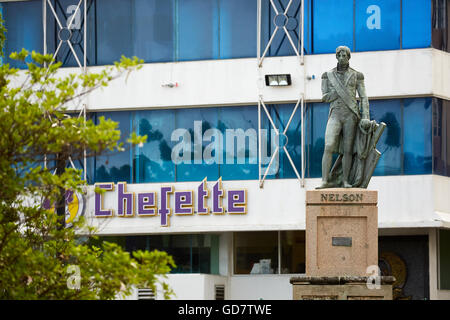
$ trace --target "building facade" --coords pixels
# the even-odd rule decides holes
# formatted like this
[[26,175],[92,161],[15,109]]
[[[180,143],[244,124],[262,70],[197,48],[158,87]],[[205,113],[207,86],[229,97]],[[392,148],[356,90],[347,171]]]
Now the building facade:
[[[352,52],[349,66],[364,73],[371,118],[386,123],[387,127],[377,146],[382,155],[368,189],[378,190],[379,226],[379,266],[383,274],[396,276],[395,297],[401,299],[450,299],[450,83],[449,0],[30,0],[25,1],[0,1],[1,11],[8,30],[4,62],[22,69],[25,65],[8,59],[9,53],[23,48],[51,54],[63,64],[60,74],[98,71],[124,56],[137,56],[145,61],[142,69],[91,94],[78,106],[87,119],[97,122],[104,117],[118,122],[126,150],[72,163],[76,168],[81,168],[89,184],[86,195],[78,195],[80,211],[105,239],[118,242],[128,250],[164,250],[173,255],[177,266],[168,277],[177,299],[293,299],[289,277],[305,273],[305,192],[320,185],[322,152],[329,105],[321,102],[321,75],[336,65],[335,48],[346,44]],[[149,137],[143,146],[126,146],[126,138],[133,132]],[[102,196],[94,194],[94,186],[107,190]],[[138,290],[132,298],[140,298]]]

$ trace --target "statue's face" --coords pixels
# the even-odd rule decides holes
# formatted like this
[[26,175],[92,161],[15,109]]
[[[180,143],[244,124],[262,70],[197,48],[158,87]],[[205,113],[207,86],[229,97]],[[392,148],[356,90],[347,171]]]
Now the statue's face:
[[344,50],[342,50],[338,52],[337,57],[336,55],[339,64],[347,64],[349,60],[349,58],[347,54]]

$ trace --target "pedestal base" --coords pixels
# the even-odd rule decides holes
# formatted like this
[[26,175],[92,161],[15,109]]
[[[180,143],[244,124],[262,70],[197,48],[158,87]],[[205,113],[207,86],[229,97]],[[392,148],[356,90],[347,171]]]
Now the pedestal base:
[[377,192],[364,189],[352,188],[346,189],[341,188],[306,191],[306,275],[318,277],[323,276],[327,277],[340,276],[367,276],[373,273],[368,273],[368,267],[374,268],[378,267],[378,245]]
[[378,288],[372,283],[368,277],[316,277],[305,276],[301,277],[294,277],[289,280],[293,286],[293,300],[392,300],[392,286],[395,280],[395,277],[379,277]]

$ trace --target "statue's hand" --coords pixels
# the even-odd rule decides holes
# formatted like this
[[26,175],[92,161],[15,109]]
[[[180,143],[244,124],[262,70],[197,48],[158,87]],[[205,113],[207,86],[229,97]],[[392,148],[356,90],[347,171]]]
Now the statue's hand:
[[331,102],[335,101],[339,96],[338,95],[335,89],[333,88],[332,88],[329,93],[328,96],[328,101]]
[[372,122],[368,119],[361,119],[360,122],[361,127],[364,129],[368,129],[370,127],[371,123]]

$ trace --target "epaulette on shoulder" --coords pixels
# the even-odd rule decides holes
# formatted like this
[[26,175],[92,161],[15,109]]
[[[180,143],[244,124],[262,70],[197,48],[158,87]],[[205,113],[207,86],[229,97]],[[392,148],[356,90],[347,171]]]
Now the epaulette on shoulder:
[[321,78],[324,79],[328,79],[327,72],[325,72],[323,73]]
[[357,80],[364,80],[364,76],[363,73],[359,72],[357,72]]

